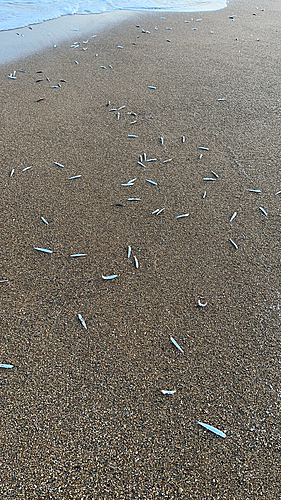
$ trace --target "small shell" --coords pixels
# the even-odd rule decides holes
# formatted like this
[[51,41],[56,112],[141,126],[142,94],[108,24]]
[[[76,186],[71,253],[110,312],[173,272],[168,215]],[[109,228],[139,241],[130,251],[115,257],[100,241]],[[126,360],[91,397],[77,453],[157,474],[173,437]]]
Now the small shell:
[[202,307],[206,307],[207,306],[207,302],[203,303],[199,300],[201,299],[198,299],[198,306],[204,308]]

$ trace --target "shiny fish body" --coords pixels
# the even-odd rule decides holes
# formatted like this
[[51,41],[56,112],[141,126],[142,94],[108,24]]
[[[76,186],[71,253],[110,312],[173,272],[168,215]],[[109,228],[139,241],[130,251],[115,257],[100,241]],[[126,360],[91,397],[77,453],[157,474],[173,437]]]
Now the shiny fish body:
[[223,432],[212,426],[208,424],[203,423],[199,421],[197,421],[197,424],[200,425],[206,429],[218,435],[223,438],[227,437],[225,436],[227,435]]
[[176,216],[177,219],[184,218],[189,216],[189,213],[185,213],[187,214],[184,214]]
[[0,364],[0,368],[10,369],[13,368],[13,365],[7,364]]
[[82,176],[81,174],[74,176],[73,176],[67,179],[69,180],[78,179],[76,178],[81,178]]
[[46,219],[42,216],[41,215],[41,219],[46,225],[50,225],[49,224]]
[[71,258],[84,257],[88,255],[86,254],[81,254],[77,253],[79,254],[71,254],[70,256]]
[[268,215],[265,209],[261,206],[259,208],[266,217]]
[[161,390],[162,394],[167,395],[171,395],[177,392],[175,391],[177,390]]
[[182,354],[185,354],[184,351],[175,340],[173,337],[170,337],[170,339],[172,342],[177,348],[178,349],[179,349]]
[[147,182],[155,186],[157,186],[157,183],[156,182],[149,179],[146,179]]
[[118,275],[114,275],[106,276],[102,275],[102,278],[105,280],[111,280],[115,279]]
[[131,255],[131,246],[128,246],[127,257],[129,259]]
[[237,214],[237,212],[234,212],[231,218],[230,219],[230,223],[233,221]]
[[139,264],[138,260],[136,256],[134,256],[134,260],[136,269],[139,269]]
[[54,164],[62,168],[64,168],[64,165],[59,163],[60,162],[53,161]]
[[50,254],[54,253],[51,251],[51,250],[43,248],[38,247],[34,247],[35,250],[45,253]]
[[80,321],[82,325],[85,329],[86,330],[88,330],[87,326],[82,316],[80,315],[82,314],[78,314],[78,318]]

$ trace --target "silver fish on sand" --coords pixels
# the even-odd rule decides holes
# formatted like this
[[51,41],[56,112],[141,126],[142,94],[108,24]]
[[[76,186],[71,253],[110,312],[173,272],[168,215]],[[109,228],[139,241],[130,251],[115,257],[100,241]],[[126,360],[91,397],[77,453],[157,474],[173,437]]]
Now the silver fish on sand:
[[259,208],[266,217],[268,215],[265,209],[261,206]]
[[24,168],[23,167],[22,172],[24,172],[32,168],[32,166],[29,166]]
[[203,308],[207,306],[207,302],[204,303],[200,301],[202,300],[198,299],[198,306]]
[[64,168],[64,165],[58,162],[54,161],[53,162],[54,164],[62,168]]
[[230,223],[233,221],[237,214],[237,212],[234,212],[230,219]]
[[146,168],[146,164],[145,166],[141,161],[138,161],[138,164],[143,167]]
[[158,87],[154,86],[148,86],[149,89],[156,89]]
[[183,214],[176,216],[176,219],[184,218],[189,216],[189,213],[185,213],[187,214]]
[[208,192],[204,191],[202,198],[205,199],[207,195],[207,193]]
[[179,345],[173,337],[170,337],[170,339],[172,342],[182,354],[185,354],[184,351]]
[[15,169],[12,169],[10,173],[10,178],[13,176]]
[[161,390],[162,394],[167,395],[171,395],[177,392],[175,391],[177,390]]
[[112,280],[118,277],[119,276],[115,274],[113,275],[106,276],[102,275],[102,278],[105,280]]
[[203,178],[203,181],[216,181],[216,178]]
[[41,220],[47,225],[49,225],[48,221],[42,216],[41,215]]
[[224,438],[226,437],[226,434],[218,429],[208,424],[203,423],[199,421],[195,422],[199,425],[221,437]]
[[274,194],[277,195],[281,194],[281,191],[278,191],[278,192]]
[[128,134],[128,138],[138,138],[138,136],[133,134]]
[[229,240],[235,248],[236,249],[238,249],[238,247],[236,243],[231,239],[229,239]]
[[219,178],[218,174],[216,172],[212,171],[210,172],[217,178]]
[[80,315],[82,314],[78,314],[78,318],[80,321],[82,325],[85,329],[86,330],[88,330],[87,326],[82,316]]
[[261,190],[255,189],[247,189],[248,192],[259,193],[261,193]]
[[127,201],[141,201],[141,199],[139,198],[128,198]]
[[134,260],[136,269],[139,269],[139,264],[138,260],[136,256],[134,256]]
[[84,253],[85,254],[81,254],[77,253],[79,254],[71,254],[70,257],[73,258],[84,257],[88,255]]
[[209,148],[205,147],[198,147],[198,149],[202,150],[209,151]]
[[127,254],[127,258],[129,259],[131,255],[131,246],[128,246]]
[[82,177],[82,176],[80,173],[79,175],[73,176],[67,179],[70,180],[77,179]]
[[0,364],[0,368],[9,369],[13,368],[13,365],[7,364]]
[[157,186],[157,183],[156,182],[149,179],[146,179],[147,182],[155,186]]
[[51,250],[43,248],[38,247],[34,247],[35,250],[45,253],[50,254],[54,253],[51,251]]

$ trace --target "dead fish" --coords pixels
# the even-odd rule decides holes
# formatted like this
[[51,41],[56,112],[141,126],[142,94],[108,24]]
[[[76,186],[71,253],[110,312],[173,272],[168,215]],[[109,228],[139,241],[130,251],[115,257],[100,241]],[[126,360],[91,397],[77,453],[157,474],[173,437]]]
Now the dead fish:
[[12,75],[12,72],[9,76],[8,74],[8,78],[16,80],[14,79],[18,79],[16,77]]
[[123,49],[123,46],[117,46],[117,48]]
[[140,161],[138,161],[138,164],[144,168],[146,168],[146,166]]
[[136,269],[139,269],[139,264],[138,260],[136,256],[134,256],[134,260]]
[[198,149],[202,150],[209,151],[209,148],[205,147],[198,147]]
[[164,160],[163,163],[171,162],[172,160],[172,158],[166,160]]
[[268,215],[265,209],[261,206],[259,208],[266,217]]
[[54,253],[51,251],[51,250],[43,248],[38,247],[34,247],[35,250],[45,253],[50,254]]
[[177,348],[178,349],[179,349],[182,354],[185,354],[184,351],[175,340],[173,337],[170,337],[170,339],[172,342]]
[[167,395],[171,395],[177,392],[175,391],[177,390],[161,390],[162,394]]
[[45,98],[40,98],[38,99],[34,102],[39,102],[43,100],[45,100]]
[[183,215],[176,216],[177,219],[184,218],[189,216],[189,213],[185,213],[187,214],[181,214]]
[[160,209],[158,208],[152,212],[152,215],[156,214]]
[[185,143],[186,138],[184,137],[186,136],[182,136],[182,143]]
[[44,81],[42,80],[44,79],[39,79],[34,82],[36,83]]
[[208,192],[204,191],[202,198],[205,199],[207,194],[207,193]]
[[247,189],[248,192],[259,193],[261,193],[261,190],[249,189]]
[[60,79],[60,82],[67,83],[67,81],[63,79]]
[[149,89],[156,89],[158,87],[154,86],[148,86]]
[[203,423],[199,421],[195,422],[199,425],[203,426],[206,429],[220,436],[221,437],[225,438],[226,436],[227,435],[223,432],[212,426],[211,426],[208,424]]
[[122,207],[126,206],[122,203],[118,202],[113,204],[115,205],[113,206],[118,206]]
[[139,198],[128,198],[127,201],[141,201],[141,199]]
[[120,113],[118,112],[116,116],[117,120],[121,119],[120,118]]
[[170,43],[171,43],[171,40],[169,39],[165,40]]
[[203,178],[203,181],[216,181],[216,178]]
[[13,365],[7,364],[0,364],[0,368],[9,369],[13,368]]
[[156,214],[157,216],[162,213],[165,209],[164,207],[160,209]]
[[158,160],[156,158],[153,158],[145,160],[148,162],[153,162]]
[[143,160],[146,161],[147,160],[146,155],[146,153],[143,153]]
[[22,172],[24,172],[32,168],[32,166],[29,166],[24,168],[23,167]]
[[10,178],[13,176],[15,169],[12,169],[10,173]]
[[206,307],[207,306],[207,302],[203,303],[199,300],[201,299],[198,299],[198,306],[201,307]]
[[0,283],[5,283],[9,281],[6,279],[2,280],[0,280]]
[[103,66],[99,66],[103,69],[107,69],[107,67],[106,67],[102,65]]
[[210,172],[217,178],[219,178],[218,174],[217,174],[213,171]]
[[149,179],[146,179],[147,182],[155,186],[157,186],[157,183],[156,182]]
[[160,144],[163,145],[164,145],[164,138],[162,137],[160,137]]
[[135,179],[132,179],[126,183],[122,184],[120,185],[124,187],[135,185],[134,184],[134,183],[137,179],[138,178],[133,178]]
[[218,101],[225,101],[227,99],[225,98],[218,98]]
[[236,243],[231,239],[229,239],[229,240],[235,248],[236,249],[238,249],[238,247]]
[[79,63],[76,59],[75,64],[79,65]]
[[117,108],[112,108],[108,111],[110,112],[117,111]]
[[71,258],[84,257],[88,255],[86,254],[71,254],[70,256]]
[[64,165],[61,164],[55,161],[53,161],[54,164],[62,168],[64,168]]
[[129,259],[131,255],[131,246],[128,246],[127,257]]
[[230,223],[233,221],[237,214],[237,212],[234,212],[230,219]]
[[129,133],[128,138],[138,138],[138,136],[133,134],[130,134]]
[[117,275],[112,275],[106,276],[102,275],[102,278],[105,280],[112,280],[116,278],[117,277],[119,276]]
[[274,194],[277,195],[281,194],[281,191],[278,191],[278,192]]
[[46,225],[50,225],[49,224],[46,219],[42,216],[41,215],[41,219]]
[[125,108],[126,106],[127,105],[123,105],[119,107],[118,110],[121,110]]
[[81,315],[81,314],[76,315],[78,316],[78,318],[80,321],[82,325],[85,329],[86,330],[88,330],[87,326],[82,316]]
[[74,176],[73,176],[67,179],[69,180],[78,179],[76,178],[81,178],[82,176],[81,174]]

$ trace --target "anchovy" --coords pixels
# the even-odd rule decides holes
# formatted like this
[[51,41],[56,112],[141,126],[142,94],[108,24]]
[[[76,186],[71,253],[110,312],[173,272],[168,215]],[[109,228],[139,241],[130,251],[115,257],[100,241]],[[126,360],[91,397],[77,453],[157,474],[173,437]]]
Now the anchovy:
[[189,215],[189,213],[185,213],[187,214],[183,214],[175,217],[178,219],[186,217],[190,216]]
[[230,219],[230,223],[233,221],[237,214],[237,212],[234,212],[231,218]]
[[54,164],[62,168],[64,168],[64,165],[61,164],[55,161],[53,161]]
[[35,250],[45,253],[52,254],[53,252],[51,250],[38,247],[34,247]]
[[114,275],[106,276],[102,275],[102,278],[105,280],[111,280],[116,278],[117,276],[118,278],[118,275]]
[[131,246],[128,246],[127,258],[129,259],[131,255]]
[[208,430],[224,438],[226,437],[226,434],[223,432],[214,427],[207,424],[203,423],[199,421],[197,421],[197,424],[202,426]]
[[82,314],[78,314],[78,317],[82,325],[86,330],[88,329],[86,324],[82,316],[80,315]]
[[157,186],[157,183],[156,182],[149,179],[146,179],[147,182],[153,185]]
[[161,390],[162,394],[167,395],[171,395],[177,392],[175,391],[177,390]]
[[182,354],[185,354],[184,351],[175,340],[173,337],[170,337],[170,339],[175,346],[179,349]]
[[7,364],[0,364],[0,368],[10,369],[13,368],[13,365]]
[[70,257],[72,258],[83,257],[88,255],[86,254],[71,254]]
[[68,179],[68,180],[72,180],[75,179],[80,178],[83,176],[81,175],[75,175],[77,176],[73,176],[69,178]]
[[50,225],[49,224],[46,219],[42,216],[41,215],[41,219],[46,225]]

